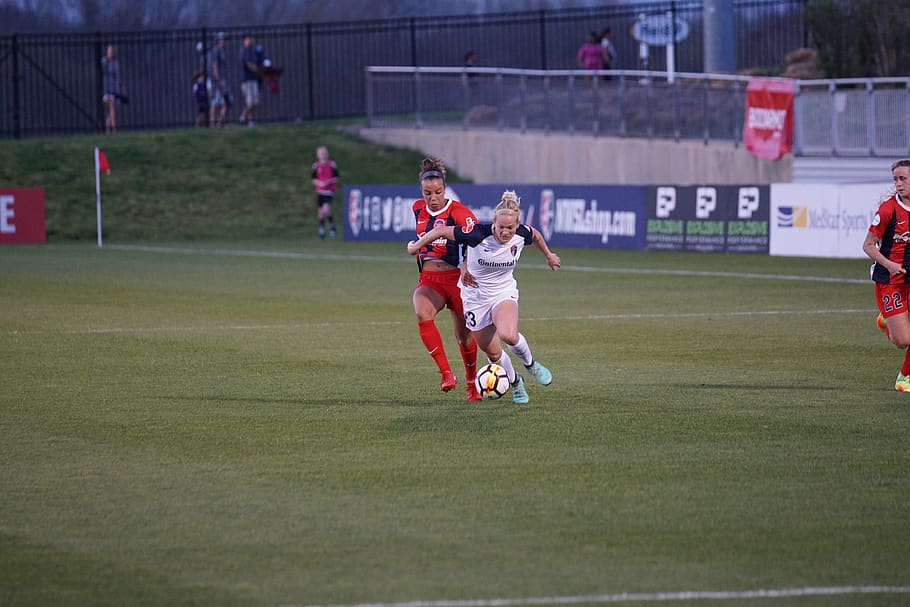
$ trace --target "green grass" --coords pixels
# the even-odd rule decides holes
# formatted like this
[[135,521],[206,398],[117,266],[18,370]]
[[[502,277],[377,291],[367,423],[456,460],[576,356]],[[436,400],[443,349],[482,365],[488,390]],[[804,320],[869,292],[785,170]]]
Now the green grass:
[[[236,128],[120,133],[116,135],[0,141],[0,183],[7,187],[45,187],[48,241],[96,239],[96,201],[93,156],[94,146],[102,147],[113,171],[102,176],[103,236],[108,241],[177,239],[190,240],[310,236],[315,230],[315,200],[310,169],[318,145],[326,145],[339,166],[342,183],[415,183],[414,194],[418,195],[416,180],[423,155],[416,151],[407,151],[369,143],[342,129],[350,122],[335,122]],[[461,181],[456,172],[449,171],[449,181]]]
[[[871,286],[863,282],[800,281],[710,275],[714,271],[862,279],[867,267],[861,260],[815,260],[744,256],[560,250],[565,270],[550,274],[532,251],[520,268],[522,331],[556,380],[547,388],[531,384],[528,407],[505,400],[468,405],[461,390],[440,394],[437,373],[419,341],[409,300],[416,272],[402,245],[309,241],[193,244],[207,255],[73,244],[0,248],[0,605],[302,605],[446,599],[479,599],[824,586],[910,585],[909,398],[892,390],[901,356],[874,327]],[[906,593],[715,601],[672,601],[670,605],[906,605]],[[231,247],[292,253],[286,257],[238,256],[213,251]],[[449,321],[438,319],[453,366],[460,367]]]

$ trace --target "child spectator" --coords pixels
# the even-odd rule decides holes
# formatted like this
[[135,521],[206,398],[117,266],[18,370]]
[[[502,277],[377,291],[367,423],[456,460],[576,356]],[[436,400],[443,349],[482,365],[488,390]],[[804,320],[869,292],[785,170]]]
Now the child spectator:
[[200,69],[194,75],[193,93],[196,106],[196,117],[195,124],[197,127],[206,126],[209,121],[209,98],[205,74],[204,70]]

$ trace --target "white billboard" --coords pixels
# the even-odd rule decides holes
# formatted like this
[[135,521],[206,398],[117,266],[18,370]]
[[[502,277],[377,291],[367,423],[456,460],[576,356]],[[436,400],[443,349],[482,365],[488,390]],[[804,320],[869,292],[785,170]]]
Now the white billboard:
[[769,251],[770,255],[839,258],[864,258],[862,244],[876,210],[881,202],[891,195],[888,184],[860,184],[840,185],[818,184],[771,184],[771,218]]

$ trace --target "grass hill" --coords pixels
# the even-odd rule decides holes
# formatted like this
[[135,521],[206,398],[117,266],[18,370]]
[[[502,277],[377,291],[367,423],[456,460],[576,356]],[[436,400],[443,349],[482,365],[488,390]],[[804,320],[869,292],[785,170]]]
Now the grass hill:
[[[111,137],[103,135],[0,141],[0,184],[4,187],[45,187],[48,241],[95,239],[96,233],[93,147],[101,147],[111,166],[112,174],[102,176],[102,195],[104,238],[119,241],[150,239],[201,239],[291,237],[311,234],[315,227],[315,197],[309,176],[317,145],[327,145],[339,168],[343,183],[415,183],[422,154],[416,151],[406,151],[367,142],[342,129],[350,123],[324,122],[287,125],[260,126],[255,129],[233,128],[120,133]],[[449,176],[452,182],[461,180],[453,171]]]

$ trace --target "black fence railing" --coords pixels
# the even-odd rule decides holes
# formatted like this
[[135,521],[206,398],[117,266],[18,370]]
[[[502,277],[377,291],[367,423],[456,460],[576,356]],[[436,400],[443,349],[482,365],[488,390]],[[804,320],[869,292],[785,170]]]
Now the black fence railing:
[[[258,122],[278,122],[363,116],[366,112],[365,67],[371,65],[460,66],[468,49],[477,53],[479,66],[527,69],[575,69],[575,54],[589,32],[611,27],[618,57],[615,69],[639,68],[639,43],[628,33],[639,16],[672,12],[689,24],[690,34],[676,46],[676,70],[686,72],[704,71],[702,1],[685,1],[424,19],[419,18],[235,28],[225,28],[228,84],[236,101],[228,116],[236,120],[240,110],[240,77],[239,54],[242,34],[250,33],[275,66],[284,68],[276,93],[265,87],[257,117]],[[118,111],[118,128],[127,130],[186,127],[194,125],[196,112],[192,89],[192,75],[204,61],[196,46],[212,43],[215,29],[80,34],[24,34],[0,37],[0,137],[11,138],[103,131],[100,61],[105,45],[115,45],[129,102]],[[787,53],[806,44],[804,11],[807,0],[734,0],[736,70],[782,66]],[[666,66],[664,47],[650,47],[649,68],[663,71]]]

